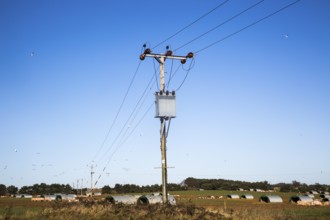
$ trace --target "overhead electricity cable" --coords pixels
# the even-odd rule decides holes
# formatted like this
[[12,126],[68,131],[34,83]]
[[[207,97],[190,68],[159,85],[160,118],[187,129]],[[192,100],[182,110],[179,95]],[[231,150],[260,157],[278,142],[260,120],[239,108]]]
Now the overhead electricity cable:
[[133,129],[126,138],[126,139],[117,146],[115,150],[110,156],[98,178],[94,184],[94,186],[96,186],[98,182],[104,173],[109,164],[112,159],[112,158],[114,155],[119,149],[134,132],[135,130],[144,119],[147,114],[150,110],[151,108],[154,104],[154,102],[151,103],[151,104],[143,115],[142,117]]
[[[150,86],[153,80],[154,76],[154,74],[149,81],[147,86],[141,96],[139,100],[135,106],[129,117],[124,124],[122,128],[112,143],[110,147],[100,160],[100,161],[106,158],[103,158],[108,154],[118,140],[120,136],[122,136],[117,147],[116,147],[107,163],[107,164],[111,161],[109,161],[117,151],[124,143],[133,132],[135,129],[128,135],[126,136],[127,133],[129,129],[128,125],[133,123],[135,119],[142,107],[147,97],[146,95],[147,93],[148,88],[153,89]],[[105,166],[102,172],[104,172],[107,166]],[[123,135],[123,132],[126,126],[126,129]],[[140,124],[142,120],[141,120],[137,123]],[[144,118],[146,113],[145,113],[142,118]],[[149,107],[148,110],[149,111],[151,107]],[[144,100],[141,102],[142,98]],[[101,177],[101,173],[99,177],[100,178]],[[137,124],[135,127],[136,128]],[[95,185],[97,182],[96,180],[96,182]]]
[[134,132],[136,129],[144,119],[147,114],[154,105],[154,102],[152,102],[147,109],[140,119],[128,135],[122,140],[121,141],[117,147],[118,149],[115,150],[111,156],[110,159],[114,156],[115,152],[123,145]]
[[95,159],[103,148],[113,128],[117,120],[120,113],[125,102],[132,85],[135,79],[137,74],[140,67],[141,61],[140,61],[137,67],[135,72],[134,73],[129,85],[127,89],[123,99],[120,105],[113,121],[103,141],[93,159],[94,161]]
[[169,78],[167,85],[168,88],[170,85],[171,81],[179,69],[181,65],[182,66],[181,62],[180,64],[173,73],[173,71],[172,71],[174,64],[173,65],[174,61],[173,59],[172,61],[171,70]]
[[179,91],[182,86],[185,82],[190,72],[190,71],[193,67],[195,63],[195,59],[193,57],[190,63],[189,67],[186,71],[186,74],[183,80],[180,85],[176,90],[177,91]]
[[229,2],[229,0],[225,0],[225,1],[221,3],[214,8],[203,15],[191,23],[181,29],[175,33],[159,43],[151,49],[154,49],[158,47],[160,45],[166,42],[167,41],[180,33],[191,26],[211,13],[222,6],[228,2]]
[[212,28],[206,32],[198,36],[184,44],[176,49],[174,50],[176,51],[180,49],[197,40],[213,31],[227,23],[232,20],[240,16],[246,12],[250,10],[260,4],[266,0],[262,0],[250,6],[244,10],[235,15],[228,19],[216,26]]
[[[148,96],[145,95],[143,100],[140,105],[138,109],[133,116],[130,122],[128,123],[131,125],[133,124],[137,116],[146,100]],[[125,132],[122,136],[121,140],[119,141],[119,145],[123,145],[121,144],[126,141],[127,137],[126,135],[128,131],[131,128],[129,127],[128,126]],[[149,90],[153,89],[153,86],[152,88],[151,86]]]
[[172,74],[173,70],[174,61],[175,60],[171,59],[171,65],[170,69],[169,80],[167,84],[167,87],[169,87],[170,83],[170,79],[172,78]]
[[271,13],[264,17],[242,28],[228,35],[223,38],[216,41],[200,49],[195,52],[196,54],[201,52],[223,41],[245,30],[267,19],[284,10],[288,8],[301,1],[302,0],[297,0],[281,8],[276,11]]
[[[108,149],[103,155],[103,157],[99,160],[103,160],[105,157],[111,150],[118,140],[122,134],[126,126],[127,127],[129,124],[129,122],[136,111],[144,96],[145,98],[147,91],[151,84],[153,80],[154,76],[154,74],[149,81],[146,87],[138,101],[132,111],[125,123],[123,125],[121,129],[117,135]],[[141,108],[140,106],[139,110]],[[136,115],[138,113],[137,111]],[[143,103],[142,101],[142,103],[141,106]]]

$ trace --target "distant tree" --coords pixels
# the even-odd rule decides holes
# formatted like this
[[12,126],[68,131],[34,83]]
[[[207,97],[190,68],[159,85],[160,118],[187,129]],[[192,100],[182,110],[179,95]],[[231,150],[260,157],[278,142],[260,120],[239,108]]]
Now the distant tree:
[[325,185],[319,184],[320,183],[317,183],[313,184],[309,186],[310,190],[314,190],[319,192],[324,191],[325,191],[329,188]]
[[64,185],[63,183],[62,187],[62,191],[60,192],[67,194],[73,193],[74,191],[70,185],[68,184]]
[[7,192],[7,188],[4,184],[0,184],[0,196],[5,196]]
[[291,184],[285,183],[279,183],[275,185],[274,186],[279,188],[280,190],[280,192],[291,192],[292,189]]
[[293,180],[291,184],[291,190],[289,191],[296,192],[301,192],[302,186],[303,185],[299,182],[295,180]]
[[252,185],[254,186],[251,188],[255,188],[264,190],[268,190],[272,187],[271,186],[268,182],[269,181],[265,181],[261,182],[254,182]]
[[50,194],[50,189],[49,185],[45,184],[47,183],[42,183],[40,184],[39,185],[39,194],[47,194],[45,195]]
[[157,192],[161,191],[162,187],[162,186],[158,184],[154,184],[150,186],[150,188],[148,192]]
[[132,184],[126,184],[122,185],[122,193],[131,193],[140,192],[140,187],[138,185]]
[[62,188],[61,184],[51,184],[50,187],[50,194],[61,193],[62,192]]
[[32,187],[30,186],[24,186],[19,189],[19,194],[31,194],[32,192]]
[[122,185],[117,183],[116,185],[115,183],[114,191],[115,189],[116,193],[122,193]]
[[38,195],[42,195],[47,194],[45,195],[52,194],[60,193],[67,194],[76,193],[69,184],[52,184],[50,185],[43,183],[39,184],[35,184],[32,186],[23,186],[19,191],[20,194],[27,194]]
[[103,186],[102,190],[102,194],[110,194],[111,193],[111,189],[109,185],[104,185],[106,186]]
[[173,183],[169,183],[167,186],[168,190],[171,191],[178,191],[187,190],[187,187],[186,186]]
[[10,186],[8,186],[7,189],[7,193],[11,194],[12,195],[16,195],[18,191],[18,188],[12,185]]
[[35,195],[42,194],[40,193],[39,184],[34,184],[32,187],[32,194]]
[[190,188],[200,188],[199,181],[200,180],[191,177],[187,178],[184,182],[184,184],[188,186]]

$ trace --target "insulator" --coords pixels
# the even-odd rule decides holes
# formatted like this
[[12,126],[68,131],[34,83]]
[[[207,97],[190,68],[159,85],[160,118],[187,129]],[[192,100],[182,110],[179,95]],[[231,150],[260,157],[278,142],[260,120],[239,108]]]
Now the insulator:
[[143,44],[143,47],[146,48],[146,44]]
[[144,54],[150,54],[151,52],[151,51],[148,47],[146,50],[145,48]]
[[181,62],[183,64],[187,63],[186,62],[186,59],[182,59]]
[[173,53],[171,50],[167,50],[165,55],[168,56],[172,56],[172,52]]
[[175,91],[172,91],[172,95],[175,96]]
[[145,58],[145,54],[141,54],[140,56],[140,60],[144,60]]
[[191,58],[195,55],[191,52],[189,52],[186,57],[189,58]]
[[169,95],[169,91],[167,89],[166,93],[167,97]]

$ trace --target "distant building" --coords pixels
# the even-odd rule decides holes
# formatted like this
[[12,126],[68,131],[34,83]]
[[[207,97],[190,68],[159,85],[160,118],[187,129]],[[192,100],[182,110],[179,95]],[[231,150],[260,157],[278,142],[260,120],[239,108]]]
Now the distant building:
[[102,190],[100,189],[93,189],[93,190],[92,192],[89,188],[89,190],[87,190],[86,195],[89,196],[101,196],[102,194]]
[[231,194],[227,195],[227,198],[230,199],[239,199],[240,198],[239,195],[235,194]]
[[281,197],[277,195],[263,195],[265,196],[261,196],[259,201],[269,203],[282,203],[283,201]]
[[14,196],[17,198],[32,198],[32,195],[28,194],[18,194]]
[[254,199],[254,196],[250,194],[245,194],[241,196],[241,199]]
[[313,198],[310,197],[305,195],[306,196],[299,195],[297,196],[292,196],[290,200],[292,202],[298,203],[299,201],[301,202],[308,203],[312,203],[314,201]]

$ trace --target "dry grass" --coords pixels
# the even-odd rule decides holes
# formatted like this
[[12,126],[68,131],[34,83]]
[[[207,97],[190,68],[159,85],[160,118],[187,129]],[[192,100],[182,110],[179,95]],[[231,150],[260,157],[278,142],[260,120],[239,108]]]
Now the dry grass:
[[[289,203],[288,199],[291,194],[283,194],[284,202],[280,204],[273,204],[259,203],[258,198],[259,194],[254,194],[255,199],[251,200],[233,199],[227,199],[223,197],[229,192],[220,191],[188,192],[175,192],[178,206],[147,205],[143,206],[113,205],[102,201],[102,197],[97,201],[82,201],[78,203],[58,202],[32,202],[26,199],[14,199],[8,198],[0,199],[0,219],[7,220],[12,220],[27,219],[31,220],[48,219],[64,220],[111,219],[129,219],[133,220],[137,219],[154,219],[158,220],[167,219],[207,219],[256,220],[273,220],[285,219],[289,220],[293,219],[310,220],[312,219],[323,220],[329,219],[330,213],[329,206],[315,207],[304,207]],[[217,199],[209,199],[213,195]]]
[[153,205],[138,206],[118,205],[94,203],[84,203],[71,204],[62,202],[54,204],[52,207],[46,208],[41,212],[37,213],[27,213],[26,219],[40,219],[73,220],[77,219],[81,220],[88,219],[129,219],[133,220],[152,219],[183,219],[181,220],[190,219],[226,219],[224,215],[220,213],[210,212],[203,208],[198,208],[192,204],[188,205],[171,206]]

